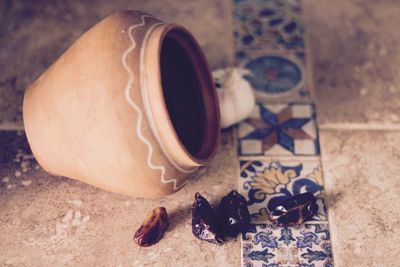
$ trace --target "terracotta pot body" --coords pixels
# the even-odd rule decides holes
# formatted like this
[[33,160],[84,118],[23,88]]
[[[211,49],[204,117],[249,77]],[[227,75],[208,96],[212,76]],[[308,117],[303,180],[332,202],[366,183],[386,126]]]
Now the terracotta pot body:
[[98,23],[77,40],[60,58],[29,86],[25,94],[23,110],[25,130],[32,150],[37,160],[45,170],[53,174],[73,178],[112,192],[141,197],[155,197],[170,194],[183,186],[192,173],[212,159],[217,147],[220,128],[218,101],[206,60],[199,46],[190,33],[176,24],[167,24],[145,13],[137,11],[124,11],[110,16]]

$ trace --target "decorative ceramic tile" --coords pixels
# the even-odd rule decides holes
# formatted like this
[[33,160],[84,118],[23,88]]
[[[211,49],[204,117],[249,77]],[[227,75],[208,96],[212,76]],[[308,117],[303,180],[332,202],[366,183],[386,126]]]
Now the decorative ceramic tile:
[[248,267],[287,267],[291,266],[302,267],[332,267],[333,263],[329,231],[326,224],[305,224],[294,227],[280,227],[270,224],[264,224],[253,227],[252,232],[245,235],[242,240],[243,266]]
[[234,3],[234,36],[236,51],[239,58],[242,49],[266,49],[286,50],[288,49],[293,50],[300,54],[304,54],[304,44],[303,40],[304,30],[300,16],[301,9],[299,1],[295,0],[289,0],[285,1],[279,0],[272,0],[268,1],[258,0],[236,0]]
[[254,160],[240,160],[240,167],[239,190],[247,200],[249,211],[252,217],[252,224],[262,224],[270,222],[268,216],[269,212],[279,203],[299,194],[307,192],[313,193],[317,198],[317,203],[319,207],[317,215],[310,220],[315,221],[326,221],[327,215],[325,202],[322,198],[323,194],[323,174],[319,159],[304,160],[294,159],[280,160],[261,158]]
[[236,0],[233,5],[235,51],[236,62],[237,66],[247,69],[249,73],[246,77],[253,87],[256,93],[257,98],[268,101],[272,101],[271,97],[277,98],[286,102],[291,101],[310,101],[310,85],[308,81],[308,74],[305,67],[306,58],[304,44],[304,29],[301,19],[301,10],[300,1],[294,0],[272,0],[268,1],[258,0]]
[[[304,28],[302,24],[300,0],[233,0],[235,54],[237,67],[244,69],[244,77],[251,85],[259,102],[250,117],[238,125],[238,151],[240,162],[239,190],[247,199],[253,226],[250,232],[242,237],[242,266],[258,266],[269,267],[292,266],[300,267],[333,266],[330,239],[327,221],[327,209],[323,196],[323,176],[320,159],[314,156],[319,155],[319,141],[314,108],[310,94],[312,86],[304,41]],[[270,211],[280,203],[290,198],[308,191],[317,197],[318,212],[304,224],[296,227],[278,227],[269,220]]]
[[302,103],[278,104],[266,104],[258,103],[252,115],[245,121],[239,124],[238,137],[239,137],[238,146],[238,154],[244,156],[271,155],[318,155],[319,151],[318,136],[313,105]]
[[310,101],[308,79],[304,65],[303,59],[299,59],[292,52],[279,53],[272,51],[263,51],[261,52],[247,52],[244,58],[236,63],[238,67],[247,70],[244,78],[250,83],[256,94],[257,98],[270,102],[276,101],[280,98],[287,101]]

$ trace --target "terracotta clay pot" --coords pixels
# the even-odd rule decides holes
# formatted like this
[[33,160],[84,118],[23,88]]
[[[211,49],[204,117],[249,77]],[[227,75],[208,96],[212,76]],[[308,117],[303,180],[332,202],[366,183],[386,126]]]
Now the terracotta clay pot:
[[50,173],[76,179],[109,191],[140,197],[156,197],[172,193],[182,187],[193,172],[210,161],[215,153],[218,142],[220,127],[219,110],[217,96],[206,60],[199,46],[191,34],[181,26],[174,24],[167,24],[148,14],[137,11],[124,11],[110,16],[98,23],[83,35],[50,67],[35,81],[30,85],[25,94],[23,109],[25,130],[33,153],[42,167]]

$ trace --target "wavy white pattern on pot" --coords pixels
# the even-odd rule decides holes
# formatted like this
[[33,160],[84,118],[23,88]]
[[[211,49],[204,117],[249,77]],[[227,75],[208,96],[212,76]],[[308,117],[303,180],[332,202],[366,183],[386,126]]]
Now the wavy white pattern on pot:
[[[142,99],[145,111],[148,121],[153,133],[159,144],[164,154],[172,165],[178,170],[184,173],[192,173],[198,169],[198,167],[191,168],[189,169],[185,169],[181,167],[170,157],[161,141],[158,131],[157,127],[155,126],[154,117],[150,106],[148,94],[147,83],[144,73],[144,48],[148,38],[153,28],[164,23],[156,23],[147,31],[144,37],[143,42],[140,53],[140,84]],[[177,188],[183,187],[184,183]]]
[[[132,99],[130,95],[130,89],[132,86],[134,78],[132,70],[128,66],[127,60],[129,53],[133,51],[136,47],[136,43],[132,35],[134,29],[145,25],[145,18],[147,17],[152,18],[148,15],[143,15],[141,18],[141,23],[130,26],[128,30],[128,35],[132,45],[123,53],[122,58],[122,63],[129,75],[128,81],[124,91],[125,93],[125,97],[129,105],[135,110],[138,115],[136,130],[137,135],[139,138],[148,148],[147,163],[150,168],[154,170],[159,170],[161,173],[161,183],[173,183],[174,190],[177,190],[182,187],[185,183],[177,186],[177,179],[165,179],[165,166],[161,165],[152,164],[153,147],[151,143],[144,136],[141,130],[143,115],[141,110],[135,103]],[[163,23],[157,23],[151,26],[145,36],[154,29],[154,28]],[[142,48],[143,51],[143,45]]]

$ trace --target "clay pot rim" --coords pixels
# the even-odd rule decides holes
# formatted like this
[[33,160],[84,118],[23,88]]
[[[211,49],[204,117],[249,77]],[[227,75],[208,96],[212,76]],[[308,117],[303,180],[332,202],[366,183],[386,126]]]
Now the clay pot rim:
[[[210,70],[205,56],[202,51],[200,46],[190,32],[181,25],[172,23],[159,26],[153,31],[149,37],[149,41],[156,42],[157,48],[157,53],[151,47],[147,47],[148,51],[145,51],[145,55],[151,53],[156,53],[157,57],[145,57],[144,74],[148,77],[152,77],[147,73],[153,73],[157,78],[150,88],[154,91],[149,101],[154,103],[149,109],[156,107],[162,111],[157,113],[158,119],[153,121],[156,125],[152,129],[153,132],[162,130],[163,138],[159,138],[160,144],[167,156],[172,158],[181,167],[190,169],[192,167],[205,165],[213,158],[217,150],[220,133],[220,112],[218,102],[218,97]],[[173,124],[165,101],[162,83],[161,62],[161,52],[164,40],[171,31],[178,32],[182,40],[174,38],[180,45],[185,48],[187,54],[192,61],[196,61],[198,63],[193,65],[200,84],[199,86],[203,97],[203,104],[205,112],[205,124],[211,124],[205,132],[202,144],[200,150],[205,150],[201,156],[192,155],[181,141]],[[147,60],[152,60],[151,65]],[[153,68],[156,63],[157,68]],[[163,121],[167,123],[162,124]]]

